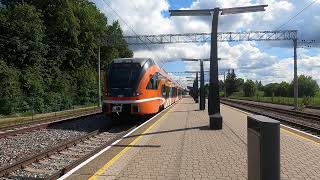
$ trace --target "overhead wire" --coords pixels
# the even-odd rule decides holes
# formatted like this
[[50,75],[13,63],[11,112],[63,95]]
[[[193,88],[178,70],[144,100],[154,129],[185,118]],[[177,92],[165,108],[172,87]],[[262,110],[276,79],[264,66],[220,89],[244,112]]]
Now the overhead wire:
[[138,37],[141,42],[143,42],[143,43],[147,49],[149,49],[152,54],[160,61],[160,58],[153,52],[152,48],[149,47],[141,38],[129,24],[123,19],[115,9],[111,7],[111,6],[108,2],[107,0],[102,0],[102,2],[106,4],[114,13],[115,15],[119,17],[119,18],[133,33]]
[[[136,11],[139,11],[138,8],[135,3],[131,0],[129,0],[131,4],[132,4]],[[162,64],[160,67],[160,68],[165,69],[163,68],[166,62],[164,61],[166,60],[163,60],[158,57],[159,61],[160,60]],[[167,47],[165,43],[163,44],[161,44],[163,52],[164,50],[165,52],[166,47]],[[169,33],[170,35],[170,32]]]
[[277,27],[276,30],[278,30],[282,28],[282,27],[286,25],[291,21],[298,16],[304,11],[310,7],[318,1],[319,0],[315,0],[313,1],[306,6],[296,14],[284,23]]
[[[276,28],[275,27],[275,31],[279,30],[280,29],[286,25],[290,22],[295,18],[298,16],[304,11],[310,7],[318,1],[319,0],[314,0],[297,13],[284,23],[280,25]],[[246,52],[240,55],[237,59],[238,59],[249,53],[249,51],[246,51]],[[266,12],[265,12],[263,16],[262,17],[262,18],[268,13],[270,12],[268,11]]]
[[[129,0],[132,5],[133,5],[134,9],[138,12],[139,10],[135,3],[131,0]],[[164,60],[163,60],[158,57],[158,61],[159,60],[162,62],[159,62],[163,64],[160,66],[162,69],[165,64]],[[165,50],[165,45],[164,43],[163,50]]]

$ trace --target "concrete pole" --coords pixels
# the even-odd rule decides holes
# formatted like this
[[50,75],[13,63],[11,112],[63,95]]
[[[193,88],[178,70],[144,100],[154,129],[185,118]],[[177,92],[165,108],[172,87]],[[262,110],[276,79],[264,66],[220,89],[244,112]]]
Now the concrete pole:
[[297,67],[297,39],[295,39],[293,40],[294,44],[294,109],[297,110],[298,110],[298,82]]
[[220,10],[219,8],[215,8],[213,12],[212,27],[211,38],[211,42],[210,63],[210,73],[209,94],[209,104],[208,112],[210,120],[210,129],[214,129],[217,130],[222,129],[222,117],[220,114],[220,105],[219,90],[218,69],[218,49],[217,45],[218,27],[218,21]]
[[226,71],[224,71],[224,97],[227,98],[226,89],[226,82],[225,84],[226,76]]
[[198,91],[199,87],[198,72],[196,72],[195,87],[195,100],[197,104],[199,101],[199,89]]
[[204,110],[205,108],[205,96],[204,81],[204,75],[203,60],[200,60],[200,99],[199,108],[200,110]]
[[98,107],[101,107],[101,78],[100,63],[100,45],[98,45],[98,62],[97,66],[98,78]]

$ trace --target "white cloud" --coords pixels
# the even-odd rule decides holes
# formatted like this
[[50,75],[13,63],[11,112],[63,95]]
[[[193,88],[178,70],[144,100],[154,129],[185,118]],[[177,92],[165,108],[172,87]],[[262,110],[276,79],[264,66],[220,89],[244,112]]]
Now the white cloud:
[[[165,0],[149,1],[151,0],[92,0],[98,4],[102,4],[105,1],[110,4],[113,9],[139,34],[187,33],[194,32],[209,32],[211,28],[211,17],[163,17],[162,13],[168,11],[170,7],[169,3]],[[284,57],[280,54],[267,54],[265,48],[269,48],[272,46],[287,47],[289,43],[265,43],[270,46],[258,46],[258,43],[248,42],[244,42],[233,46],[227,43],[219,43],[219,57],[227,59],[219,62],[220,69],[229,68],[234,68],[240,77],[257,80],[261,80],[265,83],[276,81],[291,81],[293,76],[293,56]],[[309,0],[229,0],[195,0],[188,9],[195,9],[221,7],[226,8],[231,7],[262,4],[268,4],[267,10],[264,12],[241,14],[226,16],[221,16],[219,20],[219,31],[260,30],[273,30],[286,22],[303,8],[312,1]],[[138,48],[133,48],[135,57],[151,57],[155,59],[158,57],[166,61],[174,60],[182,57],[193,58],[209,58],[210,45],[207,43],[203,44],[172,44],[157,46],[152,46],[153,54],[148,49]],[[299,30],[299,39],[320,40],[320,33],[317,32],[320,28],[319,18],[320,2],[314,4],[294,19],[281,28],[284,29],[295,29]],[[320,67],[320,56],[311,56],[307,55],[308,50],[299,50],[299,74],[308,74],[318,80]],[[105,4],[101,10],[106,13],[110,21],[118,19],[117,15]],[[123,29],[126,35],[133,35],[132,31],[124,23],[120,21]],[[186,67],[189,70],[196,70],[200,68],[197,63],[188,63]],[[207,69],[209,64],[206,64]]]

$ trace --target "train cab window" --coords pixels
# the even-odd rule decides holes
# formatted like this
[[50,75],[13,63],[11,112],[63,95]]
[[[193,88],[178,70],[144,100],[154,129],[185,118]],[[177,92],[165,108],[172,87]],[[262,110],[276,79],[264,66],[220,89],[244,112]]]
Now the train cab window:
[[151,76],[146,88],[147,89],[155,90],[158,89],[158,85],[160,80],[159,79],[159,73],[155,73],[155,74]]

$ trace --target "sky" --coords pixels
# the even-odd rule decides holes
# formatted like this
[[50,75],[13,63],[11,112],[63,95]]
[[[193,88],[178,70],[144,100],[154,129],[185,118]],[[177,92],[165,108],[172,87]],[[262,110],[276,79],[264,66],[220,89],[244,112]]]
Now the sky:
[[[109,23],[118,19],[125,35],[133,35],[136,33],[140,35],[155,34],[180,33],[211,32],[211,17],[169,17],[168,9],[205,9],[218,7],[224,8],[243,6],[267,4],[266,12],[260,12],[222,16],[219,17],[219,32],[227,32],[277,30],[298,30],[298,40],[314,40],[320,43],[320,0],[314,2],[314,0],[91,0],[107,16]],[[219,62],[219,69],[227,69],[231,68],[235,69],[237,76],[245,79],[258,80],[265,84],[272,82],[279,82],[284,81],[291,82],[293,78],[293,43],[284,41],[278,42],[252,42],[218,42],[218,54],[223,60]],[[128,47],[134,52],[134,57],[148,57],[152,58],[160,64],[168,72],[199,70],[199,62],[181,62],[181,58],[209,58],[210,48],[210,43],[191,43],[187,44],[148,45],[150,48],[133,46]],[[302,74],[312,76],[320,85],[320,49],[316,48],[299,48],[297,52],[298,56],[298,75]],[[191,83],[186,81],[188,75],[183,75],[171,74],[175,79],[180,80],[182,84],[187,85]],[[208,61],[205,65],[205,69],[209,68]],[[221,75],[220,79],[224,79]]]

